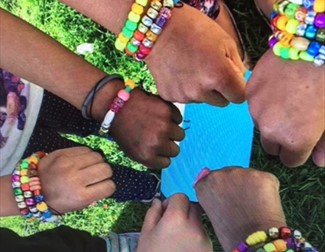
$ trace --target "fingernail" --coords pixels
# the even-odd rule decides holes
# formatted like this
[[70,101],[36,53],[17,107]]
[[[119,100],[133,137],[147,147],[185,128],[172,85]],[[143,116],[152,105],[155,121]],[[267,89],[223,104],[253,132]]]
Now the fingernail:
[[196,178],[194,183],[193,186],[194,188],[198,182],[205,177],[211,173],[212,172],[208,169],[210,168],[206,168],[206,167],[202,169]]
[[154,200],[153,198],[152,205],[156,205],[160,203],[160,200],[156,198]]

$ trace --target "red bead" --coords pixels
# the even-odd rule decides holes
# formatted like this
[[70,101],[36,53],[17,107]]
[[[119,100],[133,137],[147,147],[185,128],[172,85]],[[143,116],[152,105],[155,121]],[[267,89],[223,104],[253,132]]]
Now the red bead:
[[142,43],[139,47],[139,51],[144,54],[147,55],[151,52],[152,48],[145,47]]
[[21,184],[21,190],[24,191],[29,191],[30,189],[29,184],[25,183],[23,184]]
[[281,227],[279,228],[280,234],[280,238],[285,239],[287,239],[291,237],[291,232],[290,228],[286,227]]
[[133,36],[136,40],[141,41],[145,38],[146,35],[143,33],[142,33],[138,30],[135,31]]

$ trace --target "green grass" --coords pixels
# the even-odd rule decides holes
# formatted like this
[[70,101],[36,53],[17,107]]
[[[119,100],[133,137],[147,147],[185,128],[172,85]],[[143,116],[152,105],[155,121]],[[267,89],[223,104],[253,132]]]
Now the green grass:
[[[114,50],[113,43],[115,36],[107,32],[95,23],[54,0],[0,0],[0,6],[16,14],[45,32],[62,43],[71,50],[75,51],[77,45],[87,42],[95,44],[95,52],[84,57],[87,60],[108,73],[118,72],[125,76],[144,81],[144,88],[148,91],[155,93],[156,89],[154,82],[145,65],[129,58]],[[251,166],[256,168],[274,173],[279,179],[281,183],[281,194],[283,206],[290,226],[300,229],[321,252],[325,250],[325,242],[324,192],[325,170],[317,168],[310,161],[303,166],[296,169],[289,169],[280,164],[278,159],[266,155],[260,145],[257,131],[255,135]],[[64,224],[96,234],[104,234],[111,230],[118,232],[139,231],[141,227],[147,206],[136,203],[117,203],[112,200],[103,200],[84,210],[64,215],[62,220]],[[230,2],[247,47],[247,51],[254,63],[267,48],[267,39],[268,29],[254,7],[252,0],[247,1],[241,0],[231,0]],[[125,157],[115,144],[93,137],[82,139],[71,137],[77,140],[83,141],[93,147],[101,147],[111,162],[131,166],[137,169],[146,169],[142,166]],[[53,224],[28,223],[20,217],[0,218],[0,226],[11,228],[23,236],[53,227]],[[205,218],[206,227],[213,238],[213,233],[211,225]],[[214,238],[215,251],[221,251],[218,242]]]

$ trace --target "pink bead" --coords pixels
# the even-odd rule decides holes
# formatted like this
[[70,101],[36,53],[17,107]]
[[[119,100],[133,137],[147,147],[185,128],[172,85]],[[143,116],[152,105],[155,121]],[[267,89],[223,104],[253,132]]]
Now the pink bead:
[[130,97],[130,93],[123,89],[119,91],[117,96],[122,99],[122,100],[126,102],[127,101],[128,101]]

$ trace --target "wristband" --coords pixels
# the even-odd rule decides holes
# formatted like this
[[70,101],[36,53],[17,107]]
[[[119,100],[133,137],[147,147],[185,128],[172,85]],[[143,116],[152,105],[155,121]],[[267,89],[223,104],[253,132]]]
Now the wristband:
[[109,82],[115,80],[117,80],[124,81],[122,76],[117,74],[114,74],[109,76],[107,75],[105,76],[96,83],[95,85],[89,92],[85,98],[81,109],[82,116],[86,119],[92,119],[91,112],[94,99],[97,92],[105,85]]

